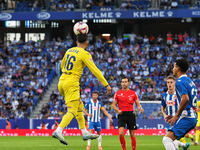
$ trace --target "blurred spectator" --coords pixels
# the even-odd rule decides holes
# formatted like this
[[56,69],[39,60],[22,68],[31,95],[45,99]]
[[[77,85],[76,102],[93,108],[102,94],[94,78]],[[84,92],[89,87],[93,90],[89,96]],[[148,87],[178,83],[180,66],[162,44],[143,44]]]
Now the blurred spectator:
[[40,126],[37,127],[37,129],[49,129],[47,128],[49,124],[48,122],[46,125],[44,121],[43,120],[40,125]]
[[132,6],[132,4],[128,1],[122,1],[120,8],[123,9],[130,9]]
[[11,123],[8,118],[6,121],[6,129],[11,129]]
[[174,9],[178,7],[178,3],[177,0],[172,0],[171,4],[171,8]]
[[53,124],[52,129],[57,129],[58,125],[59,125],[58,120],[55,120],[54,125]]
[[185,8],[183,9],[188,8],[192,6],[192,1],[190,0],[161,0],[160,5],[160,9],[170,9]]
[[172,45],[173,40],[171,32],[168,32],[167,35],[167,43],[168,45]]

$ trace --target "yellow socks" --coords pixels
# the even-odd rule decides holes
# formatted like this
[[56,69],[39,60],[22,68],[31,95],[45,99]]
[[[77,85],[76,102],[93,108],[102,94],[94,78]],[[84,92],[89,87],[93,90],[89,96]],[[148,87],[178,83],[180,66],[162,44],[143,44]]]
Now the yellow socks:
[[190,134],[188,134],[188,138],[193,139],[193,136]]
[[185,139],[186,138],[182,138],[181,137],[180,142],[185,143],[187,143]]

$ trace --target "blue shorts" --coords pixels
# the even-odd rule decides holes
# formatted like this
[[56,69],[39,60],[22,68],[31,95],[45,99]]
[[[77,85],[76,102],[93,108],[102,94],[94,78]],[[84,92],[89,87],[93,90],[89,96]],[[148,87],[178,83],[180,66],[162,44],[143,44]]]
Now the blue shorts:
[[177,138],[177,140],[178,140],[185,136],[190,130],[194,129],[197,123],[197,119],[195,118],[184,118],[186,117],[179,119],[175,124],[175,125],[170,127],[169,125],[168,127],[168,131],[170,131],[174,132],[174,133]]
[[89,125],[88,129],[93,129],[98,132],[102,131],[101,130],[101,122],[88,122],[88,127]]

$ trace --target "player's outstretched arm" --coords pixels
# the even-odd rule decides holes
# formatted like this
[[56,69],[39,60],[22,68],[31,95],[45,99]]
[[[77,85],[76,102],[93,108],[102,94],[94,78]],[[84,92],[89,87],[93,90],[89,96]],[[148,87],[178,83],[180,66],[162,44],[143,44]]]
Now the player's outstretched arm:
[[107,81],[104,77],[102,73],[96,66],[93,61],[92,57],[90,53],[86,52],[82,57],[82,59],[85,64],[94,75],[95,76],[97,77],[99,81],[103,84],[104,87],[109,87],[109,85]]
[[110,116],[104,107],[101,107],[101,109],[106,116],[108,117],[111,122],[113,122],[112,118]]

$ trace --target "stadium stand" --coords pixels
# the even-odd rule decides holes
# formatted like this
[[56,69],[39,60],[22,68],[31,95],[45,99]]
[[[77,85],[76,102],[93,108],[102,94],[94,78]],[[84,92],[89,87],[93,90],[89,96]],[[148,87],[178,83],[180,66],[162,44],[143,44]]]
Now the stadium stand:
[[36,42],[30,41],[26,43],[20,42],[16,42],[8,43],[0,48],[0,65],[1,71],[0,76],[1,74],[0,83],[0,101],[1,105],[0,110],[2,118],[8,117],[9,118],[26,118],[30,115],[31,111],[37,103],[43,94],[47,89],[49,84],[55,76],[55,64],[59,57],[60,53],[58,53],[59,46],[59,42],[46,42],[44,41],[40,42]]
[[120,8],[121,9],[135,9],[139,10],[152,8],[155,3],[156,7],[156,8],[163,9],[180,9],[195,8],[199,8],[199,1],[197,0],[192,1],[190,0],[157,0],[153,1],[149,0],[124,0],[120,1],[110,0],[106,0],[102,1],[98,0],[86,0],[82,1],[72,0],[34,0],[36,1],[32,0],[27,1],[23,0],[9,0],[11,1],[5,0],[1,0],[0,3],[0,9],[3,10],[14,10],[15,12],[32,11],[50,10],[51,11],[72,11],[75,9],[99,10],[105,11],[106,10],[111,10]]
[[[117,91],[120,86],[120,77],[124,74],[131,78],[130,88],[136,91],[141,101],[147,100],[149,101],[156,100],[161,100],[161,95],[166,89],[164,78],[171,73],[173,62],[175,58],[188,55],[188,61],[192,64],[188,72],[188,75],[193,78],[197,85],[200,85],[199,75],[197,74],[200,70],[198,65],[200,60],[198,58],[200,53],[197,39],[185,33],[174,34],[168,33],[165,37],[143,36],[132,34],[131,33],[129,38],[121,37],[114,37],[112,43],[112,44],[101,38],[97,38],[90,34],[89,33],[90,45],[88,49],[93,56],[94,61],[106,77],[113,88],[113,94]],[[1,117],[18,118],[26,118],[30,115],[31,109],[35,106],[42,95],[55,75],[55,70],[56,62],[61,59],[66,49],[70,48],[74,42],[68,35],[68,39],[64,41],[59,40],[51,42],[49,41],[40,41],[36,42],[30,41],[26,43],[19,41],[8,42],[7,45],[1,46],[0,53],[0,75],[1,77],[0,82],[1,86],[0,97],[0,107]],[[104,89],[94,76],[90,73],[88,69],[85,69],[81,81],[81,94],[83,102],[89,102],[91,92],[96,90],[100,92],[100,98],[103,102],[106,108],[113,117],[116,115],[111,107],[112,97],[107,97],[103,95]],[[39,118],[60,118],[66,110],[63,99],[59,94],[57,90],[50,97],[48,105],[43,107],[39,116]],[[146,117],[150,117],[153,109],[151,109],[151,112],[146,112]],[[148,104],[141,104],[145,107],[149,107]],[[157,109],[157,104],[153,106]],[[140,118],[145,116],[137,116]],[[157,113],[160,110],[156,109]]]
[[[200,81],[197,74],[200,69],[198,65],[199,61],[199,46],[196,38],[190,36],[186,33],[173,34],[169,33],[163,38],[160,36],[152,38],[152,36],[143,36],[132,34],[131,33],[129,39],[120,37],[114,37],[112,44],[100,38],[94,41],[93,35],[89,34],[90,44],[88,49],[93,56],[94,61],[106,77],[113,88],[113,94],[117,91],[120,86],[120,79],[123,74],[131,78],[130,88],[136,91],[140,100],[144,101],[149,100],[147,101],[161,100],[161,94],[166,91],[165,77],[172,73],[173,61],[177,58],[190,54],[187,58],[190,63],[192,64],[188,72],[188,75],[193,78],[198,86]],[[96,90],[100,92],[100,98],[108,112],[114,117],[116,117],[115,113],[112,109],[111,104],[113,100],[112,97],[105,96],[103,93],[105,89],[101,85],[97,79],[90,73],[88,69],[85,69],[81,81],[81,97],[84,102],[88,102],[90,99],[91,93]],[[54,91],[51,96],[47,105],[42,108],[41,113],[37,118],[60,118],[66,110],[62,96],[60,96],[58,91]],[[153,105],[144,103],[142,105],[146,111],[144,115],[138,115],[139,118],[143,118],[147,117],[151,119],[160,117],[160,104]],[[158,115],[152,115],[154,108]],[[200,89],[199,85],[197,88]]]

